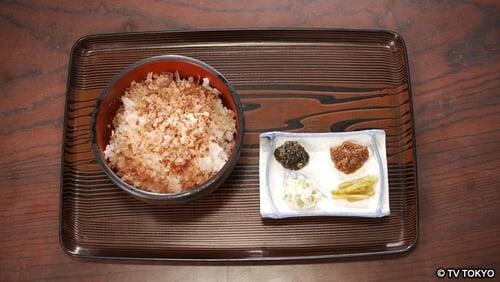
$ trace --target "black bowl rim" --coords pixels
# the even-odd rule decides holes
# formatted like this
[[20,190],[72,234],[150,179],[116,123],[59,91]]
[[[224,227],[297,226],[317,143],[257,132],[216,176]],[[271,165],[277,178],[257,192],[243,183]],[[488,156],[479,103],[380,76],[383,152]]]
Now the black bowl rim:
[[[244,114],[241,103],[235,89],[223,75],[217,70],[208,64],[197,59],[191,57],[179,55],[160,55],[143,59],[126,67],[112,79],[102,91],[96,102],[91,120],[91,135],[92,149],[97,161],[101,168],[114,183],[123,190],[131,195],[149,202],[165,202],[180,203],[195,200],[197,195],[210,188],[217,189],[212,186],[216,185],[218,180],[225,181],[235,166],[238,160],[243,142],[244,129],[245,125],[244,120]],[[206,69],[217,77],[228,89],[231,97],[235,103],[237,112],[238,124],[239,126],[236,135],[236,140],[235,147],[230,157],[224,166],[213,176],[203,183],[189,190],[176,193],[158,193],[146,191],[129,184],[121,179],[108,165],[96,141],[96,137],[95,126],[101,103],[111,89],[125,74],[138,67],[156,61],[183,61],[194,64]]]

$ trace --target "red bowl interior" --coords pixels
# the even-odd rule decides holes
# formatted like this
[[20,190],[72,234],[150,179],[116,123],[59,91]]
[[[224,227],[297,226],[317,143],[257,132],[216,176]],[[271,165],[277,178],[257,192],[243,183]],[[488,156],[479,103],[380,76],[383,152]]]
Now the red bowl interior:
[[[95,122],[95,141],[102,153],[105,150],[110,138],[112,127],[112,121],[116,112],[122,104],[120,97],[124,94],[126,89],[130,87],[132,81],[139,81],[144,80],[149,72],[157,72],[157,73],[178,71],[182,79],[191,76],[195,78],[209,78],[210,82],[210,86],[218,89],[222,93],[221,98],[226,107],[230,109],[238,115],[239,114],[236,103],[232,97],[230,88],[221,75],[213,72],[204,66],[181,58],[166,58],[151,61],[132,67],[110,84],[110,86],[105,90],[104,97],[100,104]],[[237,119],[237,133],[240,126],[238,116]]]

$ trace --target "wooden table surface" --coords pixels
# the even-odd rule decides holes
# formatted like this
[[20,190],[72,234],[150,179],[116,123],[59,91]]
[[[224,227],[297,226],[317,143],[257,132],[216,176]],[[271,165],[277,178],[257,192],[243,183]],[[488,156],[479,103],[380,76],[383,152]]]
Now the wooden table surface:
[[[117,0],[110,1],[1,1],[0,7],[0,281],[26,280],[139,281],[356,281],[399,281],[403,279],[422,281],[434,279],[437,267],[480,267],[500,269],[500,190],[500,5],[498,1],[239,1]],[[72,258],[63,253],[58,241],[60,169],[62,126],[69,54],[72,44],[81,36],[94,33],[157,30],[182,30],[206,28],[243,28],[248,27],[307,27],[389,29],[402,34],[407,43],[412,81],[418,161],[420,229],[417,247],[405,256],[360,259],[328,263],[293,265],[186,266],[182,265],[122,263],[103,261],[90,262]]]

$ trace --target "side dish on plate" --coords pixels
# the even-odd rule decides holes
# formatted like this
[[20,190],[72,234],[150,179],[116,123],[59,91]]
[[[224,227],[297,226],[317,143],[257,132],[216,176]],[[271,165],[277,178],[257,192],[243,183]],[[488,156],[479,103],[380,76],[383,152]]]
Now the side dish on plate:
[[378,182],[378,178],[374,176],[369,175],[367,176],[349,181],[343,182],[338,185],[338,189],[331,191],[333,199],[345,199],[351,202],[367,199],[375,194],[374,185]]
[[369,156],[369,152],[366,146],[356,144],[350,141],[346,141],[339,146],[330,148],[331,156],[336,168],[341,171],[347,174],[353,173],[358,169],[368,160]]
[[274,154],[276,160],[286,168],[293,170],[298,170],[304,167],[308,163],[309,159],[309,155],[302,146],[298,142],[294,141],[287,141],[282,145],[275,149]]

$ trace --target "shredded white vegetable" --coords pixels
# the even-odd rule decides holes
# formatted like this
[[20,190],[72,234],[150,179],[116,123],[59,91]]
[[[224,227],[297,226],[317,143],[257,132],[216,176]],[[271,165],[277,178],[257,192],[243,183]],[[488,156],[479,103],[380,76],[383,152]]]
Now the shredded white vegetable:
[[312,181],[301,175],[296,178],[290,178],[285,181],[284,195],[284,199],[287,204],[293,209],[303,210],[308,209],[315,207],[321,196],[317,189],[313,185]]

